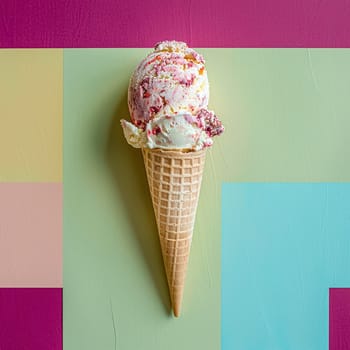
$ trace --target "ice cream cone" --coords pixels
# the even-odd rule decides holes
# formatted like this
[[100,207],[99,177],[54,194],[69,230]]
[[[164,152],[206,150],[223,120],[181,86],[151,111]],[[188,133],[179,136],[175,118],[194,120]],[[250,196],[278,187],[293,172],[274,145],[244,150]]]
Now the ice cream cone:
[[205,160],[206,150],[186,152],[143,148],[142,151],[157,224],[160,241],[174,315],[177,317],[180,316],[186,274],[190,251],[194,225],[202,178],[203,171]]

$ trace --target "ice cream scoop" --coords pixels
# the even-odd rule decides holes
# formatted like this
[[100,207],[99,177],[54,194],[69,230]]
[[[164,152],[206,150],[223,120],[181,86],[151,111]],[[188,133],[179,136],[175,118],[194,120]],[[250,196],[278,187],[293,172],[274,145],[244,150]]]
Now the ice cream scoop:
[[131,123],[125,120],[121,121],[125,136],[129,144],[137,148],[184,149],[196,151],[212,145],[212,137],[221,134],[224,129],[221,123],[214,113],[207,110],[209,98],[209,84],[203,56],[191,49],[184,42],[170,41],[164,41],[157,44],[152,52],[139,64],[131,77],[128,92],[128,103],[131,119]]

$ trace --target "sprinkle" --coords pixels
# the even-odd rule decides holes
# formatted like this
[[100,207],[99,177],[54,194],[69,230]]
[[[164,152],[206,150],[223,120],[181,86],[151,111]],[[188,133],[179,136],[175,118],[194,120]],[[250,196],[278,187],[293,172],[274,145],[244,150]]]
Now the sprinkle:
[[146,128],[146,121],[139,120],[135,120],[134,119],[133,124],[140,129],[145,130]]
[[151,106],[149,109],[152,114],[154,114],[158,113],[161,108],[162,107],[155,106]]
[[157,135],[161,132],[161,128],[159,126],[155,127],[153,130],[152,128],[152,133],[153,135]]

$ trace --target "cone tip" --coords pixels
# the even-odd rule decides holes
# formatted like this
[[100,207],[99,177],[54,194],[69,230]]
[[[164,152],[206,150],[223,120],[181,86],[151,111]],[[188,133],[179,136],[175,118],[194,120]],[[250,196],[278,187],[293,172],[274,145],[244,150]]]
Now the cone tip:
[[173,312],[175,317],[178,318],[180,315],[180,305],[174,305],[173,308]]

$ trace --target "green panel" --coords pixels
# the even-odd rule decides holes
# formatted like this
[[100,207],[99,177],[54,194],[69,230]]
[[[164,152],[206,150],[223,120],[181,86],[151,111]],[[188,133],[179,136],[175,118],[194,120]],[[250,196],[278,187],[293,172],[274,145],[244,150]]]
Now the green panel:
[[[64,350],[128,349],[170,349],[220,349],[220,235],[218,206],[220,182],[208,187],[208,181],[204,183],[192,251],[181,319],[175,319],[170,313],[170,303],[163,264],[141,152],[130,147],[123,138],[119,118],[128,117],[126,98],[126,93],[129,77],[134,67],[147,51],[118,49],[108,50],[65,50],[64,65],[64,292]],[[211,212],[216,213],[212,220],[204,220]],[[209,157],[207,180],[211,174]],[[205,204],[205,198],[212,200]]]
[[168,293],[153,213],[140,151],[131,148],[123,138],[119,120],[128,116],[126,97],[128,81],[133,69],[149,50],[141,49],[71,49],[64,52],[64,350],[85,349],[161,350],[183,349],[220,350],[220,325],[221,286],[220,266],[221,250],[221,182],[226,181],[350,181],[349,149],[350,107],[347,101],[350,88],[350,50],[258,49],[200,49],[206,58],[211,88],[210,106],[221,117],[226,127],[226,132],[214,145],[208,156],[197,217],[181,319],[171,317]]
[[230,181],[307,182],[341,182],[350,180],[350,105],[349,101],[350,81],[350,49],[210,49],[202,51],[206,54],[211,91],[210,103],[224,121],[227,131],[213,151],[217,173],[222,175],[219,180]]

